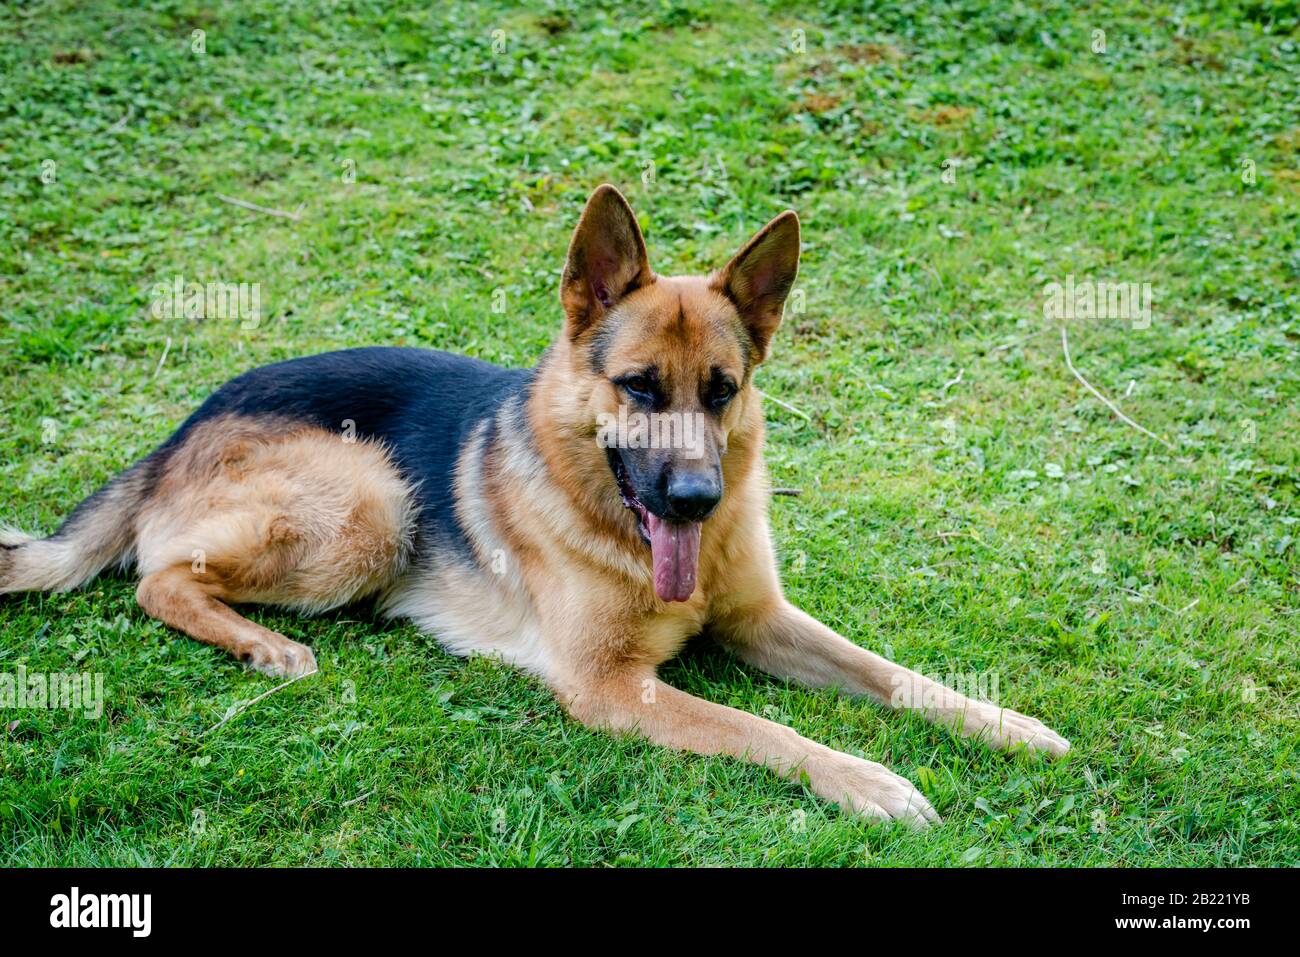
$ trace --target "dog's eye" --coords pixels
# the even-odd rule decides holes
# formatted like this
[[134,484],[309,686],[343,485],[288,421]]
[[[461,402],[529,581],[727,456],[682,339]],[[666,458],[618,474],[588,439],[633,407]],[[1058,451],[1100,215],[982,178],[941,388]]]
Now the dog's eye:
[[736,386],[728,380],[715,381],[710,387],[707,398],[710,405],[715,408],[721,408],[733,398],[737,391]]
[[623,377],[617,383],[634,398],[643,401],[651,402],[655,399],[656,391],[656,386],[653,380],[647,375],[633,375],[635,376]]

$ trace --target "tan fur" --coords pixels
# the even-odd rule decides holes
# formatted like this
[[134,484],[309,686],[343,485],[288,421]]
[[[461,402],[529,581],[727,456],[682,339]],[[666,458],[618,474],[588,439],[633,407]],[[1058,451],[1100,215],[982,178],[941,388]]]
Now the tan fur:
[[226,603],[238,599],[217,576],[197,577],[184,565],[175,565],[144,576],[137,589],[137,602],[147,614],[201,641],[224,649],[256,669],[272,675],[300,675],[316,670],[317,663],[311,650],[241,616]]
[[314,614],[388,588],[405,568],[415,518],[409,492],[380,446],[365,442],[347,443],[341,435],[277,422],[223,416],[198,426],[171,459],[136,525],[137,561],[142,577],[137,596],[144,611],[200,640],[222,647],[258,668],[276,674],[298,674],[316,667],[310,650],[241,617],[227,603],[270,603]]
[[170,461],[136,527],[137,563],[144,576],[177,565],[205,567],[197,579],[219,581],[232,601],[273,604],[313,613],[335,608],[388,587],[406,566],[414,520],[410,492],[378,444],[344,441],[343,435],[271,422],[225,417],[200,424]]

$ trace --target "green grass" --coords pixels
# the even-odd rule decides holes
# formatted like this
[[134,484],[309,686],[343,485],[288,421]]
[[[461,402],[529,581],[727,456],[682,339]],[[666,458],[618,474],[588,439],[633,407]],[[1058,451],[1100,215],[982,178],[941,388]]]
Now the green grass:
[[[330,348],[377,343],[444,347],[506,364],[531,364],[558,326],[557,281],[567,238],[587,192],[603,180],[619,184],[637,209],[659,272],[707,270],[787,205],[803,216],[802,310],[790,309],[759,387],[808,413],[809,421],[769,404],[769,459],[775,483],[805,490],[772,506],[790,597],[840,631],[925,673],[996,672],[1000,702],[1042,719],[1075,743],[1063,763],[998,756],[910,717],[774,681],[705,646],[666,668],[665,679],[696,694],[784,721],[812,739],[880,761],[920,784],[946,821],[925,834],[857,821],[760,769],[591,733],[567,718],[539,684],[491,660],[453,660],[431,638],[358,609],[310,621],[256,609],[252,617],[313,646],[324,671],[203,732],[273,683],[144,617],[126,577],[104,577],[78,593],[0,598],[0,671],[103,673],[107,708],[99,721],[64,711],[5,712],[0,737],[0,864],[1279,865],[1297,862],[1297,615],[1300,502],[1300,37],[1296,3],[897,3],[864,14],[848,3],[629,2],[604,13],[565,4],[318,2],[15,2],[0,12],[0,519],[46,533],[88,492],[153,447],[221,381],[254,365]],[[1070,324],[1075,366],[1172,450],[1118,421],[1069,374],[1040,292],[1065,276],[1153,283],[1156,314],[1149,330],[1105,319]],[[175,277],[261,284],[262,324],[152,318],[152,287]],[[218,193],[301,214],[297,222],[236,209]],[[943,181],[943,160],[960,157],[956,184]]]

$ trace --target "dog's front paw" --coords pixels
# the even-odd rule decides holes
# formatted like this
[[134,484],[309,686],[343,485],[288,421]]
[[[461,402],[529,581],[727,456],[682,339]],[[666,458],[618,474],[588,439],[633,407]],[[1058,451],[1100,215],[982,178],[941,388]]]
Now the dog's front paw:
[[1044,753],[1056,758],[1067,753],[1071,747],[1070,742],[1038,720],[1009,709],[1004,709],[982,703],[979,708],[967,710],[963,715],[962,734],[985,741],[989,746],[998,750],[1011,751],[1022,748],[1031,753]]
[[807,768],[810,783],[814,791],[822,797],[835,802],[848,811],[868,818],[888,820],[898,819],[921,828],[941,820],[929,802],[912,783],[882,765],[837,752],[831,753]]

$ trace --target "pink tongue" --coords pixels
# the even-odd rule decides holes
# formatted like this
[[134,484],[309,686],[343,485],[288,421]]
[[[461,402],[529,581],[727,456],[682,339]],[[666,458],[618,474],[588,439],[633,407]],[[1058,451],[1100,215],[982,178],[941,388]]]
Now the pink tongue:
[[701,530],[701,523],[674,524],[664,521],[651,513],[647,513],[647,527],[650,532],[655,591],[660,599],[667,602],[689,600],[695,589]]

